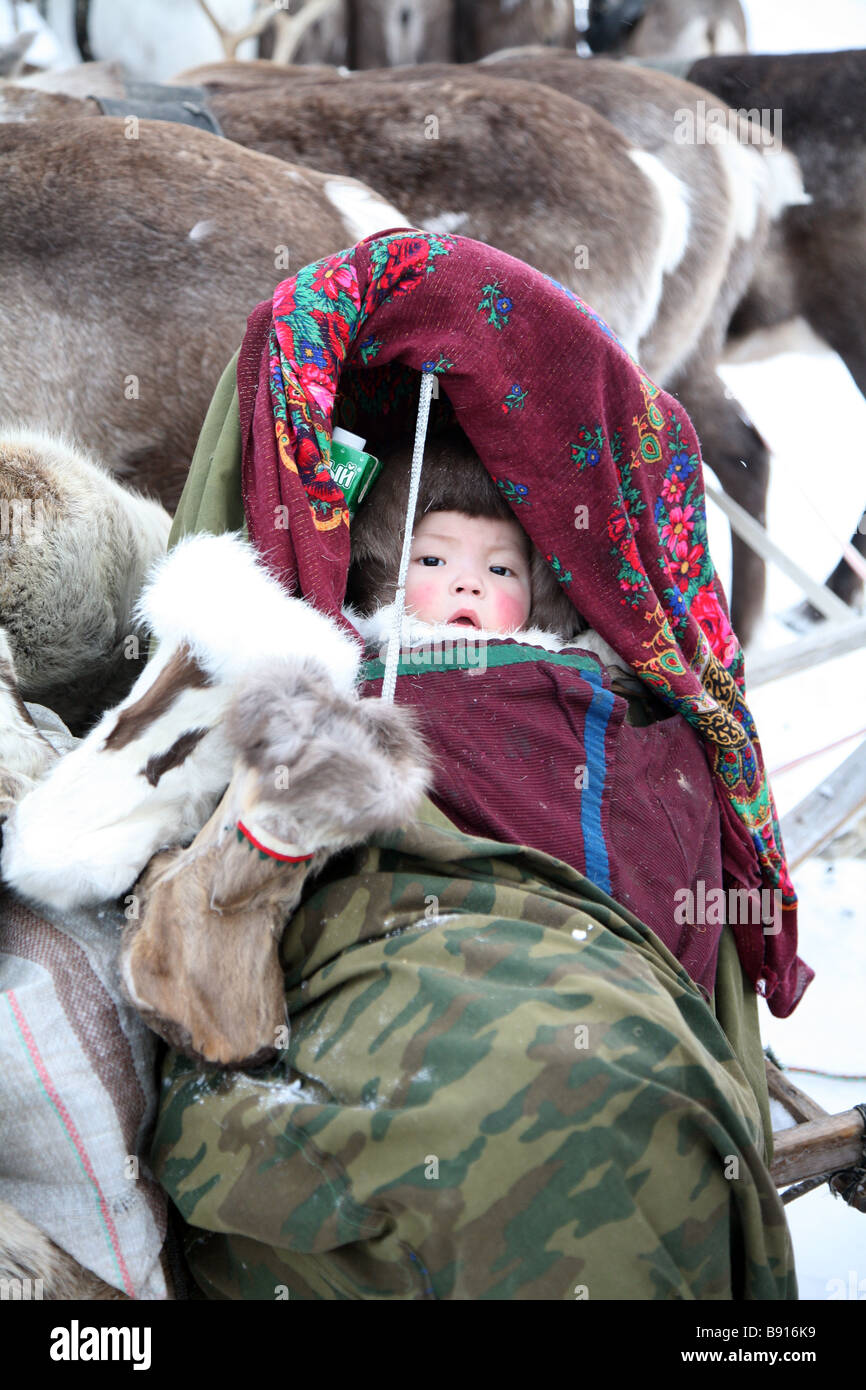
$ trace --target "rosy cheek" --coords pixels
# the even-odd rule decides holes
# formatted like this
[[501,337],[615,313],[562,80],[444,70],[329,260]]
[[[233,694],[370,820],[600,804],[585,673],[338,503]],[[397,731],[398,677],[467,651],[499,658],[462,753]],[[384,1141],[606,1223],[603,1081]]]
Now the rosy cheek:
[[417,610],[423,609],[431,603],[435,603],[439,595],[439,586],[436,580],[428,577],[422,569],[410,569],[407,579],[406,592],[406,604]]
[[495,628],[517,629],[524,626],[528,610],[527,601],[522,593],[516,595],[497,593],[494,598]]

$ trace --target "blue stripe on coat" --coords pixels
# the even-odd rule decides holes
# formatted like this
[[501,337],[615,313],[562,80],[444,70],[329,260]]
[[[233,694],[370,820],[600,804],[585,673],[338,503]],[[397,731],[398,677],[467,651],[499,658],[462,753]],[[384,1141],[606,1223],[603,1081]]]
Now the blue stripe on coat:
[[602,807],[606,788],[607,772],[605,747],[608,724],[614,704],[614,694],[603,687],[600,671],[582,670],[581,675],[592,686],[593,696],[585,718],[584,739],[588,761],[587,783],[581,790],[581,827],[584,843],[586,877],[612,896],[609,856],[602,825]]

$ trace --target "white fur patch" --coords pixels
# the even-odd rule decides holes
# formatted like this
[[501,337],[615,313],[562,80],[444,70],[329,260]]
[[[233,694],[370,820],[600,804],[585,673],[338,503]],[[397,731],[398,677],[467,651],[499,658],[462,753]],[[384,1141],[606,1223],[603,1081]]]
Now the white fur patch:
[[685,185],[654,156],[642,150],[631,149],[628,153],[635,165],[652,183],[658,198],[662,220],[652,268],[646,277],[647,295],[639,321],[632,325],[632,334],[638,344],[651,330],[655,322],[662,299],[665,274],[674,271],[681,261],[687,247],[690,223],[689,192]]
[[[20,802],[5,826],[0,870],[4,879],[21,895],[62,910],[94,905],[128,891],[158,848],[188,843],[203,826],[230,780],[235,754],[224,733],[223,716],[240,680],[254,665],[276,659],[315,661],[343,694],[353,693],[361,656],[359,645],[330,618],[291,596],[259,565],[253,548],[234,535],[188,537],[160,563],[139,604],[139,613],[152,628],[160,646],[128,696],[116,709],[107,712],[80,745],[58,761],[42,782]],[[104,747],[122,712],[138,703],[182,645],[189,646],[214,684],[184,689],[164,711],[121,747]],[[181,735],[198,730],[207,731],[181,764],[163,772],[154,786],[145,774],[148,761],[167,752]]]
[[783,149],[768,149],[764,155],[768,176],[768,186],[767,207],[771,219],[776,220],[789,206],[808,205],[813,201],[811,196],[805,191],[799,162],[791,152]]
[[665,167],[657,157],[643,150],[633,149],[628,152],[635,164],[653,183],[659,196],[664,216],[661,244],[662,265],[665,272],[670,273],[679,265],[687,249],[691,217],[689,204],[690,192],[686,185]]
[[741,34],[734,23],[726,18],[721,18],[715,23],[713,37],[713,52],[719,55],[740,53],[747,50]]
[[412,64],[418,61],[423,42],[425,29],[425,0],[386,0],[386,4],[379,6],[383,37],[388,67],[395,67]]
[[412,227],[411,221],[372,190],[359,181],[347,178],[331,178],[326,181],[324,188],[325,195],[342,218],[349,235],[356,241],[378,232],[397,227]]
[[469,214],[465,212],[444,212],[425,219],[425,230],[436,234],[445,235],[457,232],[462,225],[468,220]]
[[325,667],[340,693],[352,691],[358,671],[358,646],[333,620],[301,599],[291,597],[262,566],[253,548],[236,534],[194,535],[182,540],[156,567],[136,609],[141,620],[157,634],[161,647],[175,648],[185,642],[213,678],[230,683],[239,680],[251,664],[270,658],[312,655]]
[[710,37],[708,18],[704,15],[697,15],[692,18],[679,30],[669,49],[664,56],[671,59],[682,58],[692,58],[696,60],[701,57],[709,56],[715,49]]
[[765,202],[768,173],[764,155],[756,148],[741,141],[729,129],[717,127],[714,134],[714,144],[727,186],[731,213],[731,224],[735,237],[749,240],[756,231],[759,208]]
[[197,222],[191,229],[188,234],[188,239],[194,242],[201,241],[212,235],[217,226],[216,222],[212,219],[205,219]]

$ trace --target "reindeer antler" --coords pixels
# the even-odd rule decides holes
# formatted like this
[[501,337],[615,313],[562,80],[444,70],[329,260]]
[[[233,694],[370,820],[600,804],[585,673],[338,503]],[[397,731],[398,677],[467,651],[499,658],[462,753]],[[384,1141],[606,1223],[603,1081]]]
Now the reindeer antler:
[[309,0],[301,10],[292,15],[286,13],[285,4],[273,3],[264,5],[255,12],[248,23],[234,32],[221,23],[214,14],[207,0],[198,0],[200,7],[218,33],[227,59],[234,59],[238,48],[246,39],[258,36],[271,22],[275,23],[277,31],[272,59],[275,63],[289,63],[294,55],[306,30],[314,23],[337,4],[339,0]]

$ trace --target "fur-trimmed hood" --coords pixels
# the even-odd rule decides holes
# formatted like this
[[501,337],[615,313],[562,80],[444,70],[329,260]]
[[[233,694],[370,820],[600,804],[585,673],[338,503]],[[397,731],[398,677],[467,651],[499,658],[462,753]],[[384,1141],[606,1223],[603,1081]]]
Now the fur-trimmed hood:
[[[553,652],[576,648],[597,654],[604,666],[624,666],[622,659],[599,634],[589,629],[572,638],[537,627],[524,628],[508,634],[498,631],[483,629],[468,629],[465,625],[426,622],[409,613],[404,613],[402,628],[402,643],[410,647],[417,647],[432,641],[470,639],[479,642],[510,639],[525,645],[537,646]],[[348,603],[343,606],[342,612],[364,639],[367,645],[381,645],[388,642],[391,635],[396,601],[379,607],[366,616],[358,612]]]

